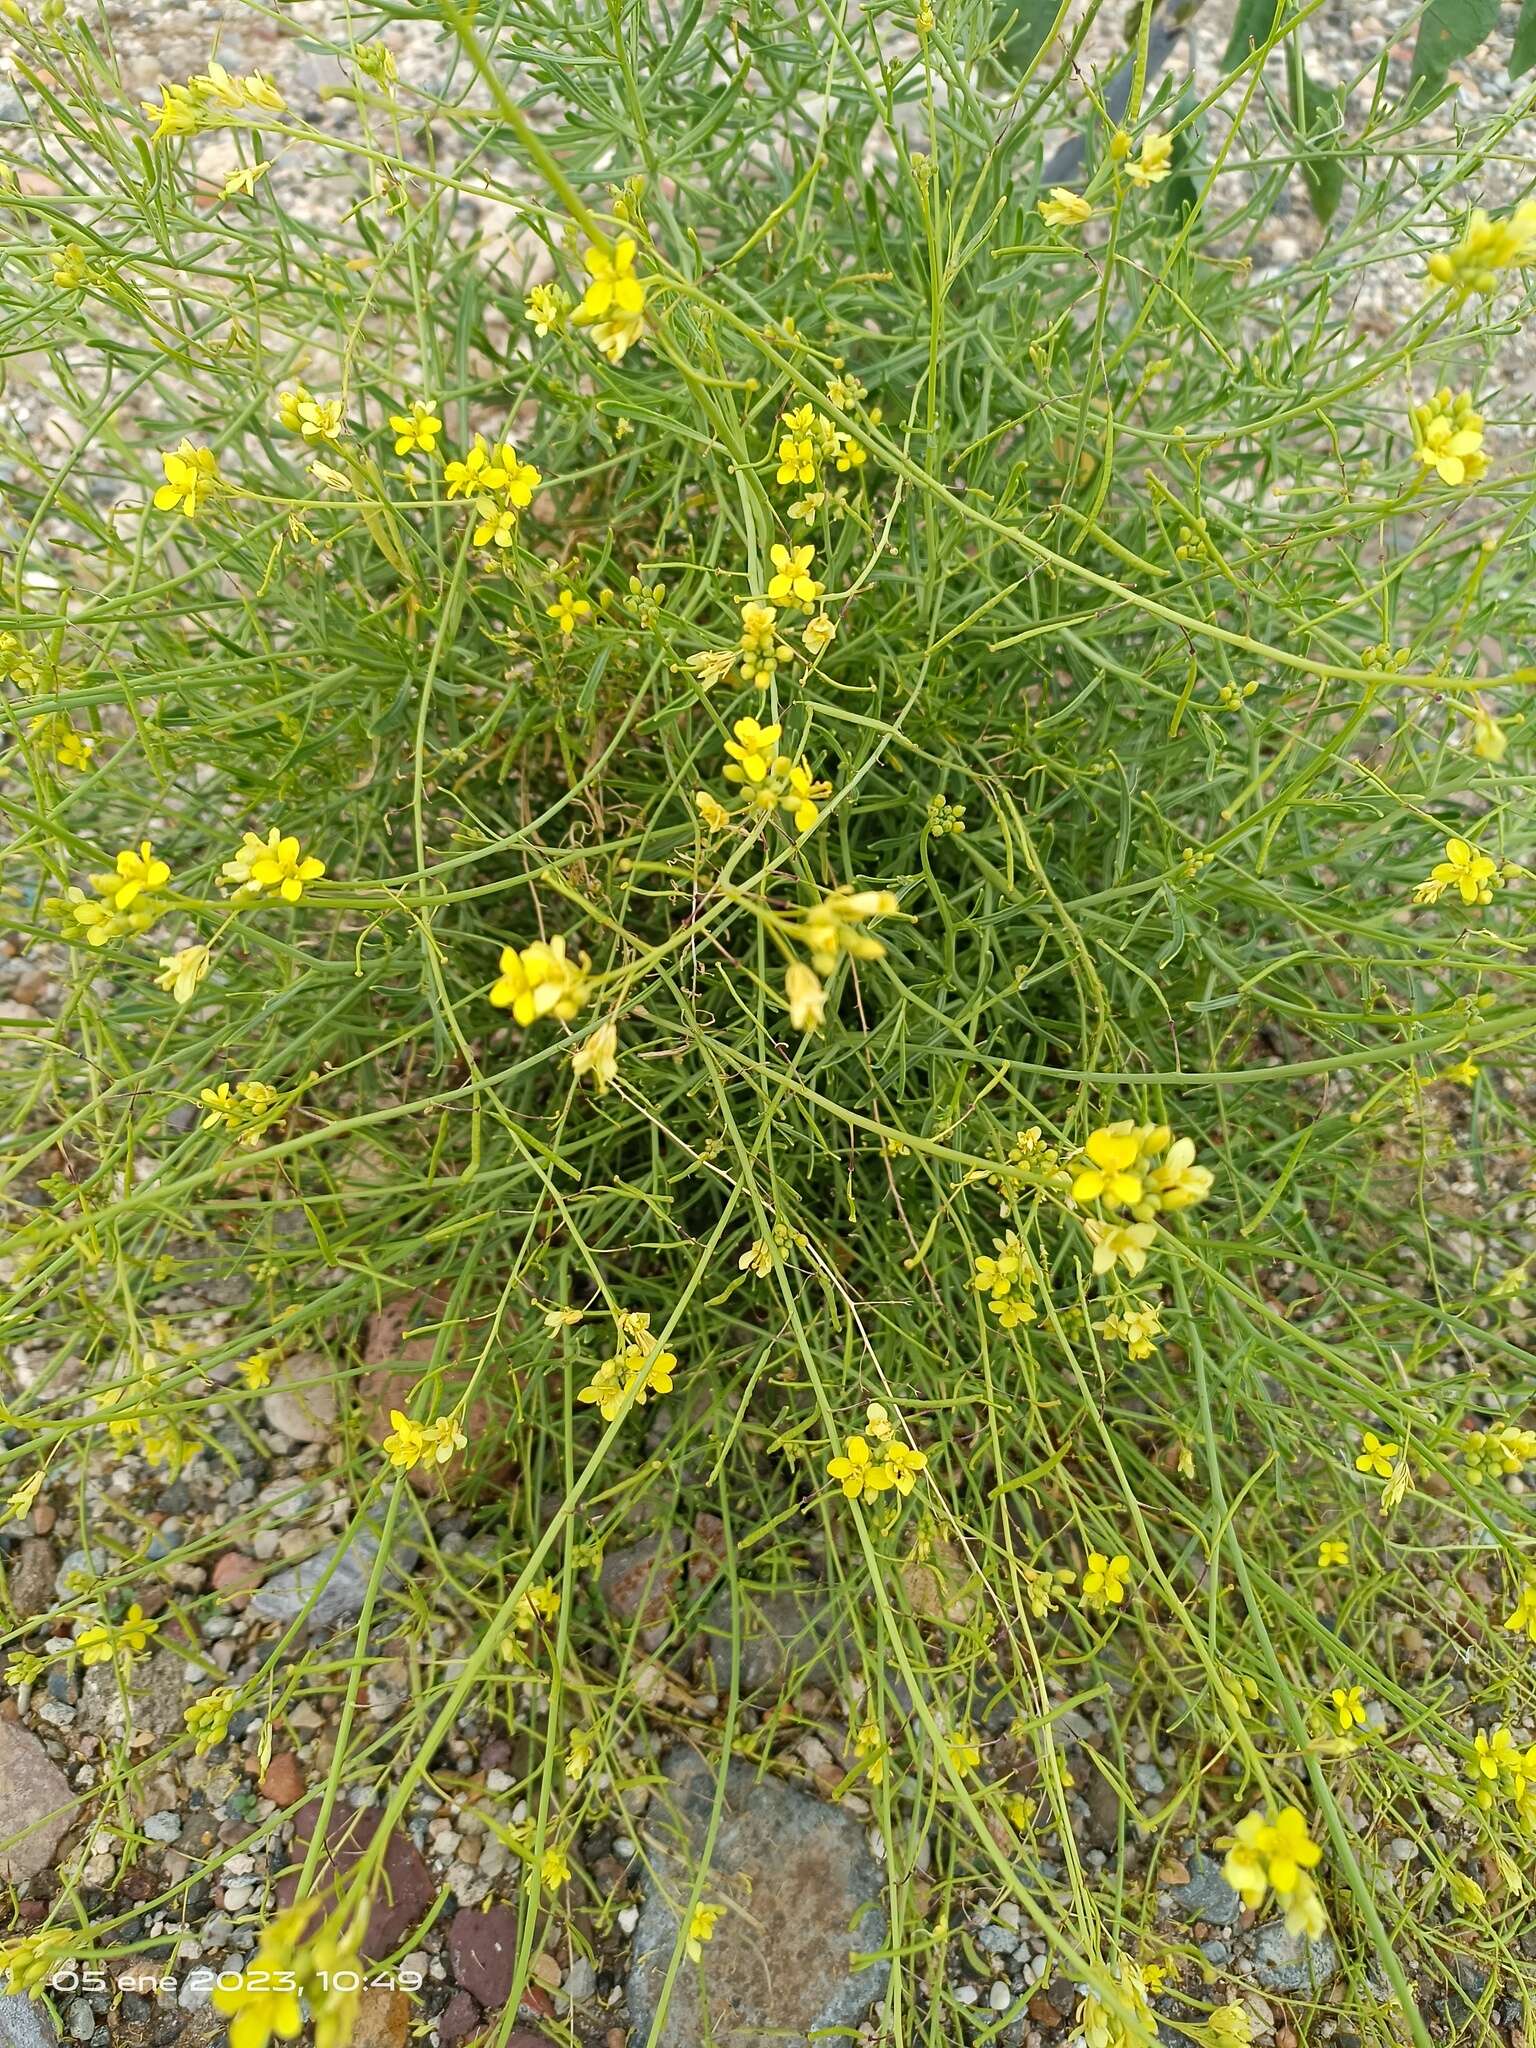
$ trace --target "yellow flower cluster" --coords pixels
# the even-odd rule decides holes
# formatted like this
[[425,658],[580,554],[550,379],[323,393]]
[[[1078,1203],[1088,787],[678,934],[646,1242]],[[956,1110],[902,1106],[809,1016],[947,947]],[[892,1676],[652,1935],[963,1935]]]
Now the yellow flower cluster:
[[65,925],[68,935],[98,948],[122,936],[145,932],[165,910],[154,894],[166,885],[171,873],[168,863],[154,854],[152,843],[146,838],[135,848],[124,849],[115,856],[114,870],[89,877],[94,898],[72,885],[62,899],[55,899],[49,906]]
[[237,1696],[232,1688],[220,1686],[190,1703],[183,1712],[186,1729],[193,1742],[195,1754],[204,1755],[225,1739],[237,1704]]
[[39,715],[29,720],[26,728],[28,737],[48,748],[59,767],[79,770],[89,765],[96,743],[94,737],[76,729],[67,714],[56,713]]
[[344,410],[340,400],[322,400],[316,398],[300,383],[279,393],[277,416],[284,429],[312,444],[338,445],[345,428]]
[[[884,957],[885,944],[860,928],[869,918],[897,913],[898,901],[888,890],[855,891],[845,885],[824,894],[819,904],[807,912],[798,928],[789,928],[789,935],[810,951],[812,965],[792,960],[785,974],[785,993],[793,1028],[805,1032],[818,1030],[825,1019],[826,994],[820,976],[831,974],[841,956],[868,961]],[[743,726],[753,726],[765,744],[772,744],[767,735],[777,736],[779,727],[757,728],[754,721],[740,721],[735,729],[740,736]],[[806,783],[809,795],[825,793],[825,786]]]
[[501,952],[498,977],[487,994],[494,1007],[510,1008],[517,1023],[527,1026],[548,1015],[569,1022],[587,1002],[589,957],[584,953],[570,955],[565,937],[557,935],[547,941],[534,941],[524,948],[506,947]]
[[1488,1731],[1478,1731],[1468,1769],[1474,1785],[1474,1804],[1487,1813],[1499,1802],[1507,1804],[1525,1825],[1536,1825],[1536,1744],[1522,1751],[1508,1728],[1501,1724]]
[[315,2048],[345,2048],[355,2033],[363,1978],[357,1959],[367,1916],[357,1913],[346,1923],[338,1913],[311,1934],[305,1932],[316,1914],[313,1902],[304,1899],[286,1910],[262,1931],[257,1949],[246,1969],[221,1973],[212,1995],[213,2008],[229,2021],[229,2048],[267,2048],[271,2039],[294,2040],[304,2031],[304,2004],[308,2009]]
[[1091,1993],[1085,1995],[1078,2007],[1077,2018],[1085,2048],[1139,2048],[1158,2039],[1158,2023],[1149,2001],[1147,1985],[1140,1968],[1128,1958],[1122,1958],[1115,1979],[1120,2002],[1126,2010],[1126,2018],[1113,2006]]
[[1002,1327],[1012,1329],[1033,1318],[1036,1307],[1032,1290],[1039,1277],[1037,1263],[1014,1231],[1010,1231],[1003,1237],[993,1239],[993,1255],[978,1255],[974,1261],[971,1285],[975,1290],[988,1294],[988,1310],[997,1317]]
[[[1139,1124],[1125,1120],[1095,1129],[1086,1141],[1070,1187],[1073,1200],[1080,1205],[1095,1204],[1102,1214],[1084,1218],[1084,1228],[1093,1245],[1093,1272],[1104,1275],[1122,1262],[1133,1277],[1141,1271],[1157,1234],[1159,1214],[1180,1212],[1204,1199],[1214,1182],[1211,1169],[1195,1164],[1195,1143],[1189,1138],[1175,1138],[1167,1125]],[[1127,1212],[1133,1221],[1121,1221],[1121,1212]]]
[[199,1098],[206,1111],[201,1123],[203,1130],[224,1127],[242,1147],[253,1148],[271,1129],[280,1128],[283,1118],[274,1111],[279,1098],[277,1090],[265,1083],[244,1079],[233,1086],[227,1082],[202,1089]]
[[570,311],[572,302],[562,286],[555,283],[540,283],[531,287],[524,297],[524,312],[536,335],[542,338],[563,327]]
[[[772,685],[779,666],[793,659],[793,650],[777,634],[778,611],[774,605],[757,599],[750,599],[742,604],[739,642],[741,675],[744,680],[765,689]],[[703,665],[698,657],[692,657],[691,664],[702,671]]]
[[725,742],[725,751],[731,760],[723,771],[725,779],[741,787],[751,804],[770,813],[782,809],[789,814],[798,832],[807,833],[819,822],[818,800],[832,793],[830,782],[814,780],[803,756],[791,757],[777,751],[783,728],[777,722],[765,725],[750,717],[735,721],[732,739]]
[[479,432],[462,458],[448,461],[443,471],[447,498],[463,496],[471,500],[474,522],[471,538],[474,546],[492,545],[504,549],[511,546],[516,534],[518,513],[528,508],[543,478],[537,467],[522,460],[510,440],[489,446]]
[[72,1956],[73,1939],[69,1928],[50,1927],[16,1941],[0,1944],[0,1987],[13,1996],[33,1995],[46,1988],[49,1981]]
[[926,1454],[898,1439],[883,1403],[871,1403],[866,1409],[866,1433],[846,1436],[841,1454],[830,1457],[827,1468],[828,1476],[839,1484],[847,1499],[871,1498],[892,1489],[903,1499],[912,1492],[919,1474],[927,1467]]
[[219,474],[217,459],[212,451],[183,439],[175,451],[161,454],[165,482],[153,493],[153,504],[160,511],[178,511],[187,518],[195,519],[208,502],[225,488]]
[[1287,1932],[1315,1939],[1324,1932],[1327,1922],[1320,1894],[1308,1873],[1320,1863],[1323,1850],[1310,1836],[1304,1815],[1293,1805],[1272,1815],[1256,1809],[1240,1822],[1222,1870],[1226,1880],[1250,1910],[1258,1910],[1271,1890],[1282,1908]]
[[594,244],[586,249],[583,259],[590,280],[572,318],[576,325],[590,326],[595,347],[613,364],[618,364],[645,331],[646,282],[636,274],[637,244],[633,236],[621,236],[612,249]]
[[1505,1618],[1502,1625],[1504,1629],[1512,1633],[1525,1635],[1532,1643],[1536,1645],[1536,1577],[1526,1579],[1517,1598],[1515,1606]]
[[1507,1424],[1493,1424],[1486,1430],[1473,1430],[1460,1439],[1459,1447],[1470,1479],[1477,1481],[1519,1475],[1528,1464],[1536,1463],[1536,1431]]
[[419,1466],[439,1466],[447,1464],[456,1453],[466,1448],[467,1441],[456,1415],[444,1415],[429,1423],[418,1422],[396,1409],[390,1411],[391,1433],[384,1439],[383,1449],[390,1464],[398,1471],[408,1471]]
[[1141,1361],[1153,1356],[1157,1338],[1164,1334],[1158,1304],[1152,1300],[1129,1300],[1094,1326],[1109,1341],[1123,1343],[1131,1361]]
[[808,403],[785,413],[777,449],[776,482],[782,487],[811,487],[817,501],[807,506],[805,502],[790,508],[793,516],[810,518],[819,507],[823,471],[830,465],[836,472],[847,475],[861,467],[867,460],[867,450],[856,440]]
[[1474,209],[1460,243],[1432,254],[1427,263],[1431,280],[1451,289],[1458,301],[1471,293],[1490,295],[1497,289],[1500,272],[1529,263],[1536,255],[1536,202],[1526,201],[1508,220],[1493,221],[1483,209]]
[[1132,138],[1123,130],[1117,130],[1111,139],[1110,148],[1111,160],[1122,168],[1127,179],[1139,188],[1145,189],[1166,180],[1172,169],[1172,138],[1154,128],[1146,131],[1136,155],[1132,155]]
[[1442,482],[1452,486],[1477,483],[1486,471],[1487,458],[1483,451],[1483,416],[1474,410],[1470,391],[1453,395],[1448,386],[1439,388],[1427,402],[1414,406],[1410,413],[1417,461],[1434,470]]
[[304,856],[298,837],[284,834],[274,825],[263,838],[252,831],[244,832],[239,850],[220,868],[220,881],[236,895],[258,897],[267,893],[291,904],[300,901],[306,886],[326,873],[326,863],[313,856]]
[[632,1398],[635,1406],[644,1406],[651,1395],[671,1393],[678,1362],[675,1354],[662,1348],[651,1332],[648,1312],[618,1312],[616,1351],[599,1366],[592,1381],[578,1392],[577,1399],[584,1404],[597,1406],[603,1422],[612,1422],[619,1416],[627,1399]]
[[154,123],[151,140],[157,142],[189,136],[223,123],[230,113],[261,111],[279,113],[286,111],[286,102],[269,77],[259,72],[236,77],[221,64],[212,60],[206,73],[190,77],[184,84],[161,83],[161,102],[145,101],[139,103],[146,118]]

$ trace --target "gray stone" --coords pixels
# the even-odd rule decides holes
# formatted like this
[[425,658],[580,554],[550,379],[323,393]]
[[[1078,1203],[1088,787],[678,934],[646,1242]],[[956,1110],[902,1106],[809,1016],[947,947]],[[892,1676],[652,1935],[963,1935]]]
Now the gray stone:
[[337,1405],[333,1364],[319,1353],[303,1352],[278,1362],[273,1368],[271,1385],[262,1398],[266,1421],[274,1429],[294,1442],[328,1444],[336,1433]]
[[855,1957],[877,1955],[888,1937],[879,1870],[856,1818],[732,1758],[701,1897],[727,1906],[698,1962],[680,1961],[664,2018],[654,2034],[665,1978],[680,1937],[679,1912],[702,1861],[716,1794],[717,1771],[691,1749],[679,1746],[664,1759],[663,1780],[647,1815],[648,1868],[627,1986],[632,2039],[669,2048],[758,2048],[770,2038],[777,2048],[800,2048],[815,2029],[852,2029],[885,1988],[889,1967],[884,1959],[857,1965]]
[[[286,1623],[298,1618],[323,1580],[327,1581],[309,1609],[309,1624],[320,1629],[334,1629],[356,1618],[361,1611],[380,1542],[377,1526],[365,1523],[318,1553],[272,1575],[250,1600],[248,1612],[264,1620]],[[396,1539],[383,1574],[381,1590],[398,1584],[415,1562],[416,1549]],[[342,1543],[347,1546],[331,1571]]]
[[181,1816],[173,1811],[166,1810],[149,1815],[143,1823],[143,1832],[148,1839],[165,1844],[172,1843],[179,1838],[183,1825]]
[[1226,1881],[1217,1862],[1197,1851],[1189,1859],[1190,1877],[1187,1883],[1172,1888],[1170,1895],[1180,1919],[1187,1923],[1202,1921],[1218,1926],[1230,1926],[1235,1922],[1241,1909],[1240,1897]]
[[58,2048],[58,2035],[47,2006],[25,1995],[0,1995],[0,2048]]
[[1020,1937],[1015,1931],[1001,1925],[989,1924],[979,1929],[976,1934],[976,1944],[983,1952],[998,1955],[1011,1955],[1018,1947]]
[[0,1879],[20,1885],[50,1866],[59,1843],[74,1819],[73,1801],[67,1781],[34,1736],[13,1723],[0,1721]]
[[47,1612],[54,1602],[58,1560],[52,1545],[44,1537],[30,1536],[23,1539],[7,1574],[9,1600],[18,1617],[24,1620],[33,1619]]
[[682,1540],[670,1529],[663,1538],[651,1537],[605,1555],[600,1572],[600,1590],[609,1611],[626,1624],[639,1620],[645,1630],[666,1622],[682,1572]]
[[1314,1940],[1288,1933],[1282,1921],[1271,1921],[1257,1931],[1253,1967],[1257,1980],[1268,1989],[1283,1992],[1321,1992],[1334,1979],[1340,1966],[1333,1940],[1326,1934]]
[[88,1998],[78,1996],[70,2000],[66,2014],[68,2030],[72,2038],[82,2042],[90,2040],[96,2031],[96,2014]]
[[[799,1683],[825,1686],[835,1683],[838,1675],[831,1653],[834,1634],[832,1611],[817,1587],[807,1584],[760,1596],[737,1590],[741,1612],[740,1687],[743,1694],[782,1689],[793,1676]],[[714,1689],[723,1695],[730,1687],[732,1660],[732,1588],[726,1584],[711,1602],[705,1618],[706,1654]]]

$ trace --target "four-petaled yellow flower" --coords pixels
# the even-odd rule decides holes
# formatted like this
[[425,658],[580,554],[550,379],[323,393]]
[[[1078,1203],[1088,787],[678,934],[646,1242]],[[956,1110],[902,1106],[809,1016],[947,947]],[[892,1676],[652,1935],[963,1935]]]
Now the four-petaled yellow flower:
[[211,951],[206,945],[192,945],[178,949],[172,955],[160,956],[159,963],[163,972],[155,977],[155,985],[173,996],[177,1004],[185,1004],[192,1000],[197,988],[208,972]]
[[701,1960],[702,1946],[712,1939],[717,1923],[726,1911],[724,1904],[696,1904],[690,1916],[684,1952],[690,1961],[697,1963]]
[[590,278],[573,318],[577,324],[592,325],[594,344],[608,360],[616,365],[644,331],[646,284],[635,272],[637,244],[633,236],[621,236],[611,251],[597,244],[589,246],[582,257]]
[[118,911],[127,911],[141,895],[163,887],[170,877],[169,864],[153,854],[151,841],[144,839],[137,849],[120,850],[115,859],[115,877],[93,878],[93,883]]
[[1390,1479],[1394,1469],[1394,1462],[1400,1454],[1401,1446],[1396,1441],[1383,1441],[1373,1431],[1364,1430],[1361,1437],[1361,1449],[1354,1462],[1356,1470],[1370,1473],[1382,1479]]
[[221,879],[232,886],[237,894],[257,895],[272,894],[293,905],[302,898],[306,885],[326,874],[326,864],[314,856],[303,855],[298,837],[282,834],[276,825],[268,829],[265,839],[247,830],[239,850],[221,869]]
[[1329,1695],[1340,1734],[1348,1734],[1355,1726],[1364,1726],[1368,1720],[1363,1690],[1360,1686],[1334,1687]]
[[546,615],[555,621],[563,638],[571,637],[579,620],[591,614],[592,607],[589,601],[575,598],[569,587],[561,590],[557,599],[546,607]]
[[1436,472],[1442,482],[1452,486],[1476,483],[1486,471],[1488,461],[1483,451],[1483,417],[1474,410],[1470,391],[1453,395],[1448,387],[1441,387],[1428,402],[1413,407],[1411,413],[1416,459]]
[[1126,1594],[1126,1586],[1131,1567],[1129,1556],[1123,1554],[1108,1555],[1090,1550],[1081,1586],[1081,1593],[1085,1605],[1103,1613],[1109,1606],[1123,1604]]
[[153,503],[161,511],[179,510],[187,518],[195,518],[209,500],[222,488],[217,459],[212,450],[196,446],[184,438],[175,452],[162,453],[161,459],[166,481],[154,492]]
[[775,571],[768,585],[767,597],[770,604],[779,607],[795,604],[808,608],[823,593],[824,587],[809,574],[814,561],[814,547],[810,544],[789,548],[782,544],[774,544],[769,551]]
[[230,2021],[229,2048],[265,2048],[273,2038],[289,2042],[300,2037],[304,2023],[300,1997],[302,1979],[298,1968],[303,1935],[314,1910],[312,1900],[296,1903],[263,1930],[251,1964],[237,1972],[222,1972],[211,1995],[214,2010]]
[[279,393],[277,418],[285,429],[301,436],[306,442],[334,446],[339,443],[345,423],[341,400],[317,400],[301,383]]
[[1139,1138],[1134,1128],[1126,1125],[1099,1128],[1090,1134],[1083,1147],[1088,1164],[1078,1170],[1072,1185],[1072,1199],[1081,1202],[1097,1200],[1110,1207],[1123,1207],[1138,1203],[1142,1199],[1143,1185],[1140,1174],[1133,1170],[1140,1156]]
[[388,424],[394,436],[394,452],[401,456],[418,452],[430,454],[435,451],[437,439],[442,432],[443,422],[425,401],[416,400],[408,414],[390,416]]
[[1453,887],[1466,907],[1491,903],[1493,889],[1499,885],[1499,871],[1496,862],[1464,838],[1453,836],[1444,841],[1445,860],[1433,866],[1429,877],[1414,888],[1415,903],[1434,903]]
[[1336,1539],[1322,1539],[1318,1545],[1317,1560],[1318,1568],[1323,1570],[1342,1568],[1348,1566],[1350,1553],[1348,1542]]
[[547,941],[535,941],[520,950],[509,946],[501,952],[499,976],[489,991],[489,1001],[499,1008],[510,1008],[517,1023],[527,1026],[548,1015],[568,1022],[577,1015],[587,999],[589,958],[584,953],[571,957],[564,936],[556,935]]
[[1271,1816],[1257,1809],[1239,1823],[1222,1871],[1227,1883],[1239,1894],[1245,1906],[1256,1911],[1262,1906],[1267,1892],[1272,1889],[1283,1907],[1286,1930],[1293,1935],[1320,1936],[1327,1925],[1321,1901],[1308,1872],[1321,1861],[1322,1849],[1309,1835],[1304,1815],[1295,1806],[1288,1806]]
[[1536,1578],[1527,1578],[1522,1587],[1514,1608],[1505,1618],[1502,1625],[1504,1629],[1513,1633],[1526,1635],[1532,1643],[1536,1645]]

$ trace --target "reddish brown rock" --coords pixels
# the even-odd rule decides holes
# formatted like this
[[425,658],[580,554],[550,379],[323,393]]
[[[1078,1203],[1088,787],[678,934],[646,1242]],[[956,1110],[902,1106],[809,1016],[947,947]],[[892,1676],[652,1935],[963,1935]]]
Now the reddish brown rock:
[[361,1993],[351,2048],[406,2048],[412,2014],[412,2004],[407,1992],[381,1985],[366,1987]]
[[462,1990],[454,1994],[438,2018],[438,2038],[443,2048],[455,2048],[455,2044],[467,2040],[480,2025],[482,2016],[476,2002]]
[[239,1551],[229,1551],[219,1557],[212,1568],[210,1582],[212,1589],[219,1592],[233,1593],[247,1591],[260,1581],[263,1568],[258,1561]]
[[281,1752],[273,1756],[259,1783],[262,1796],[284,1807],[292,1805],[302,1797],[306,1789],[306,1782],[296,1756],[290,1752]]
[[600,1573],[600,1592],[610,1612],[623,1623],[639,1620],[644,1628],[651,1628],[667,1620],[681,1574],[681,1545],[675,1533],[669,1530],[664,1538],[649,1537],[605,1556]]
[[[391,1834],[383,1856],[381,1873],[361,1947],[364,1958],[371,1960],[391,1953],[418,1926],[435,1899],[436,1889],[424,1859],[409,1839],[397,1831]],[[326,1832],[326,1845],[307,1895],[322,1904],[345,1883],[376,1833],[380,1817],[378,1810],[341,1807],[333,1812]],[[307,1849],[319,1819],[321,1801],[311,1800],[294,1816],[293,1865],[277,1882],[276,1895],[280,1908],[293,1904]]]
[[494,2014],[504,2006],[511,1993],[518,1942],[518,1916],[509,1904],[494,1904],[489,1909],[463,1908],[456,1914],[448,1929],[448,1944],[455,1980],[487,2010]]

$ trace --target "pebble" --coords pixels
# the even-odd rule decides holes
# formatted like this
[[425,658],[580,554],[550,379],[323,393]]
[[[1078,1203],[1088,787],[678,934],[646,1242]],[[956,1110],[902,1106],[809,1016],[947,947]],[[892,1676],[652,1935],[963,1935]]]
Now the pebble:
[[174,1812],[166,1810],[149,1815],[143,1823],[143,1832],[148,1839],[164,1844],[179,1840],[183,1825],[181,1816]]
[[46,2005],[24,1994],[0,1995],[0,2048],[57,2048],[58,2035]]
[[989,2001],[992,2011],[1003,2012],[1012,2004],[1014,1995],[1006,1979],[1000,1978],[993,1982],[989,1996]]
[[996,1955],[1008,1955],[1013,1953],[1018,1945],[1018,1937],[1011,1929],[997,1925],[987,1925],[978,1930],[976,1936],[977,1946],[984,1952]]
[[637,1908],[632,1905],[627,1905],[618,1912],[617,1920],[620,1930],[627,1936],[632,1935],[638,1922],[639,1914]]
[[96,2029],[96,2014],[89,2000],[83,1997],[75,1997],[69,2002],[66,2014],[66,2023],[70,2036],[77,2041],[89,2041],[94,2034]]
[[959,1986],[954,1993],[957,2004],[972,2006],[979,2002],[979,1991],[975,1985],[967,1983]]
[[581,2003],[592,1996],[596,1987],[596,1974],[591,1959],[579,1954],[572,1961],[566,1973],[565,1988],[568,1997],[574,2003]]
[[19,1837],[0,1853],[0,1879],[20,1885],[49,1866],[59,1843],[74,1819],[73,1800],[67,1781],[34,1736],[10,1722],[0,1721],[0,1843]]

